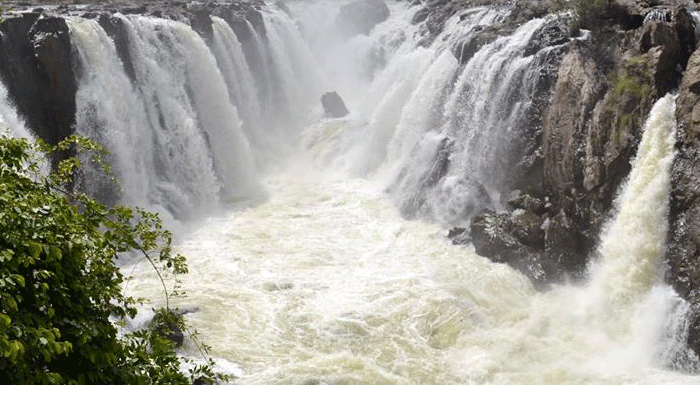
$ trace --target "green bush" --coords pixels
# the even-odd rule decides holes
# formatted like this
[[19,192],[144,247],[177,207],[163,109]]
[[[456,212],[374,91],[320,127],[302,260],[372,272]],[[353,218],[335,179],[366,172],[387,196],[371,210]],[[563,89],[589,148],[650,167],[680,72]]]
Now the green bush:
[[[181,359],[175,351],[175,344],[165,338],[160,328],[120,335],[113,321],[136,316],[136,301],[122,293],[123,276],[116,262],[119,256],[136,251],[153,261],[153,265],[178,273],[187,273],[184,257],[172,253],[170,232],[164,230],[157,214],[123,207],[107,207],[81,193],[73,193],[67,190],[80,163],[76,157],[61,161],[54,172],[47,175],[40,172],[42,154],[78,148],[100,155],[102,151],[97,145],[79,137],[73,137],[53,148],[31,144],[23,139],[13,139],[0,134],[0,384],[135,384],[212,383],[226,378],[212,372],[211,364],[198,365],[187,374],[180,371]],[[168,309],[157,312],[160,319],[168,319],[168,325],[185,328],[181,319]]]
[[595,29],[599,27],[603,18],[605,17],[614,0],[550,0],[550,4],[549,8],[551,12],[556,12],[564,10],[571,10],[574,18],[573,22],[574,28],[587,29]]

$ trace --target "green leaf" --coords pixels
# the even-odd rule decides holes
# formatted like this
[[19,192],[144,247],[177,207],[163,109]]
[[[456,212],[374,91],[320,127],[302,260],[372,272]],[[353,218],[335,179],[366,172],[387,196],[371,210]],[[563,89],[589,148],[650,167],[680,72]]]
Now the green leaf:
[[28,251],[30,255],[32,258],[37,259],[41,253],[41,247],[39,244],[34,242],[30,242],[28,245]]

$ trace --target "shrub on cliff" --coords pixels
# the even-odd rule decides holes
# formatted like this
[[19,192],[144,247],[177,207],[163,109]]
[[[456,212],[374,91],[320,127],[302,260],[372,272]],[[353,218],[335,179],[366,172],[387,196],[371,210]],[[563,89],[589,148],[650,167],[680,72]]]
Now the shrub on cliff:
[[[124,279],[115,261],[121,254],[136,251],[175,273],[187,273],[184,257],[172,253],[170,232],[163,230],[158,215],[124,207],[109,208],[83,194],[66,190],[79,163],[78,159],[70,158],[60,162],[54,172],[48,175],[40,171],[41,156],[38,145],[31,145],[26,140],[9,138],[0,133],[0,384],[131,384],[211,382],[222,377],[213,373],[208,365],[196,367],[187,374],[181,371],[181,360],[175,352],[175,345],[164,337],[160,328],[120,335],[113,321],[136,316],[135,300],[123,294],[121,285]],[[97,151],[98,146],[88,141],[74,137],[49,151],[63,151],[76,145]],[[182,326],[182,319],[167,311],[159,311],[159,319],[166,320],[166,326]]]
[[550,11],[554,12],[568,9],[572,11],[574,17],[573,24],[575,28],[595,30],[600,26],[614,0],[550,0]]

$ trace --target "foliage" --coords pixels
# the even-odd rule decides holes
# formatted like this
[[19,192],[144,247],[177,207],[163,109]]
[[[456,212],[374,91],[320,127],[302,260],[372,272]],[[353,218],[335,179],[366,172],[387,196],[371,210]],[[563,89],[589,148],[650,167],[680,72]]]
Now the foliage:
[[572,10],[574,17],[573,24],[575,28],[588,29],[595,29],[599,27],[602,20],[612,4],[615,0],[551,0],[549,7],[551,12],[557,12],[563,10]]
[[[172,252],[172,235],[164,229],[158,216],[140,209],[133,210],[126,207],[107,207],[84,194],[71,192],[66,189],[80,164],[79,158],[69,158],[58,163],[54,173],[41,174],[41,153],[65,151],[70,148],[86,149],[97,155],[105,153],[98,145],[79,137],[72,137],[52,148],[0,135],[0,384],[174,384],[223,380],[224,376],[213,373],[209,364],[195,367],[189,375],[180,370],[182,359],[175,353],[175,344],[155,329],[120,335],[113,321],[136,315],[136,301],[122,293],[123,276],[116,262],[118,257],[137,250],[160,266],[175,273],[187,273],[185,258]],[[181,318],[172,317],[179,328],[185,328]],[[170,310],[160,310],[158,316],[174,315]]]

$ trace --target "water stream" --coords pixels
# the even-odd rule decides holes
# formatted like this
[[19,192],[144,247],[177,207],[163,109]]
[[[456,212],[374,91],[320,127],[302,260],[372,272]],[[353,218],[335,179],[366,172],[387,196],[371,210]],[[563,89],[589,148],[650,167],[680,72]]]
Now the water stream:
[[[700,378],[672,369],[698,367],[698,358],[684,347],[686,305],[661,280],[668,208],[669,174],[675,131],[675,96],[661,98],[650,114],[630,177],[616,203],[615,217],[608,223],[596,258],[590,261],[590,280],[581,286],[561,285],[539,293],[520,272],[477,256],[472,248],[453,246],[445,237],[445,226],[467,220],[477,205],[484,205],[482,190],[497,204],[512,143],[529,115],[536,77],[553,47],[526,52],[530,38],[558,15],[533,20],[481,48],[460,66],[451,50],[503,16],[504,10],[477,8],[447,21],[444,32],[425,47],[418,27],[410,22],[417,8],[390,1],[391,17],[367,35],[347,39],[330,31],[341,2],[290,2],[291,16],[273,6],[263,12],[266,36],[248,24],[252,38],[247,53],[224,19],[213,18],[213,40],[208,44],[186,24],[152,17],[118,15],[127,30],[135,77],[129,78],[112,41],[96,21],[75,17],[67,21],[82,67],[77,99],[77,129],[111,149],[115,171],[123,183],[118,201],[162,211],[179,237],[178,250],[188,257],[190,270],[179,285],[188,294],[171,300],[201,334],[221,370],[236,376],[235,383],[421,384],[700,383]],[[130,277],[126,294],[150,300],[132,327],[142,326],[149,317],[148,308],[164,304],[160,281],[145,263],[123,266]],[[343,119],[323,119],[318,96],[335,89],[345,98],[352,113]],[[23,134],[0,86],[0,119]],[[187,341],[183,354],[198,357],[193,345]],[[451,145],[449,162],[439,156]]]

